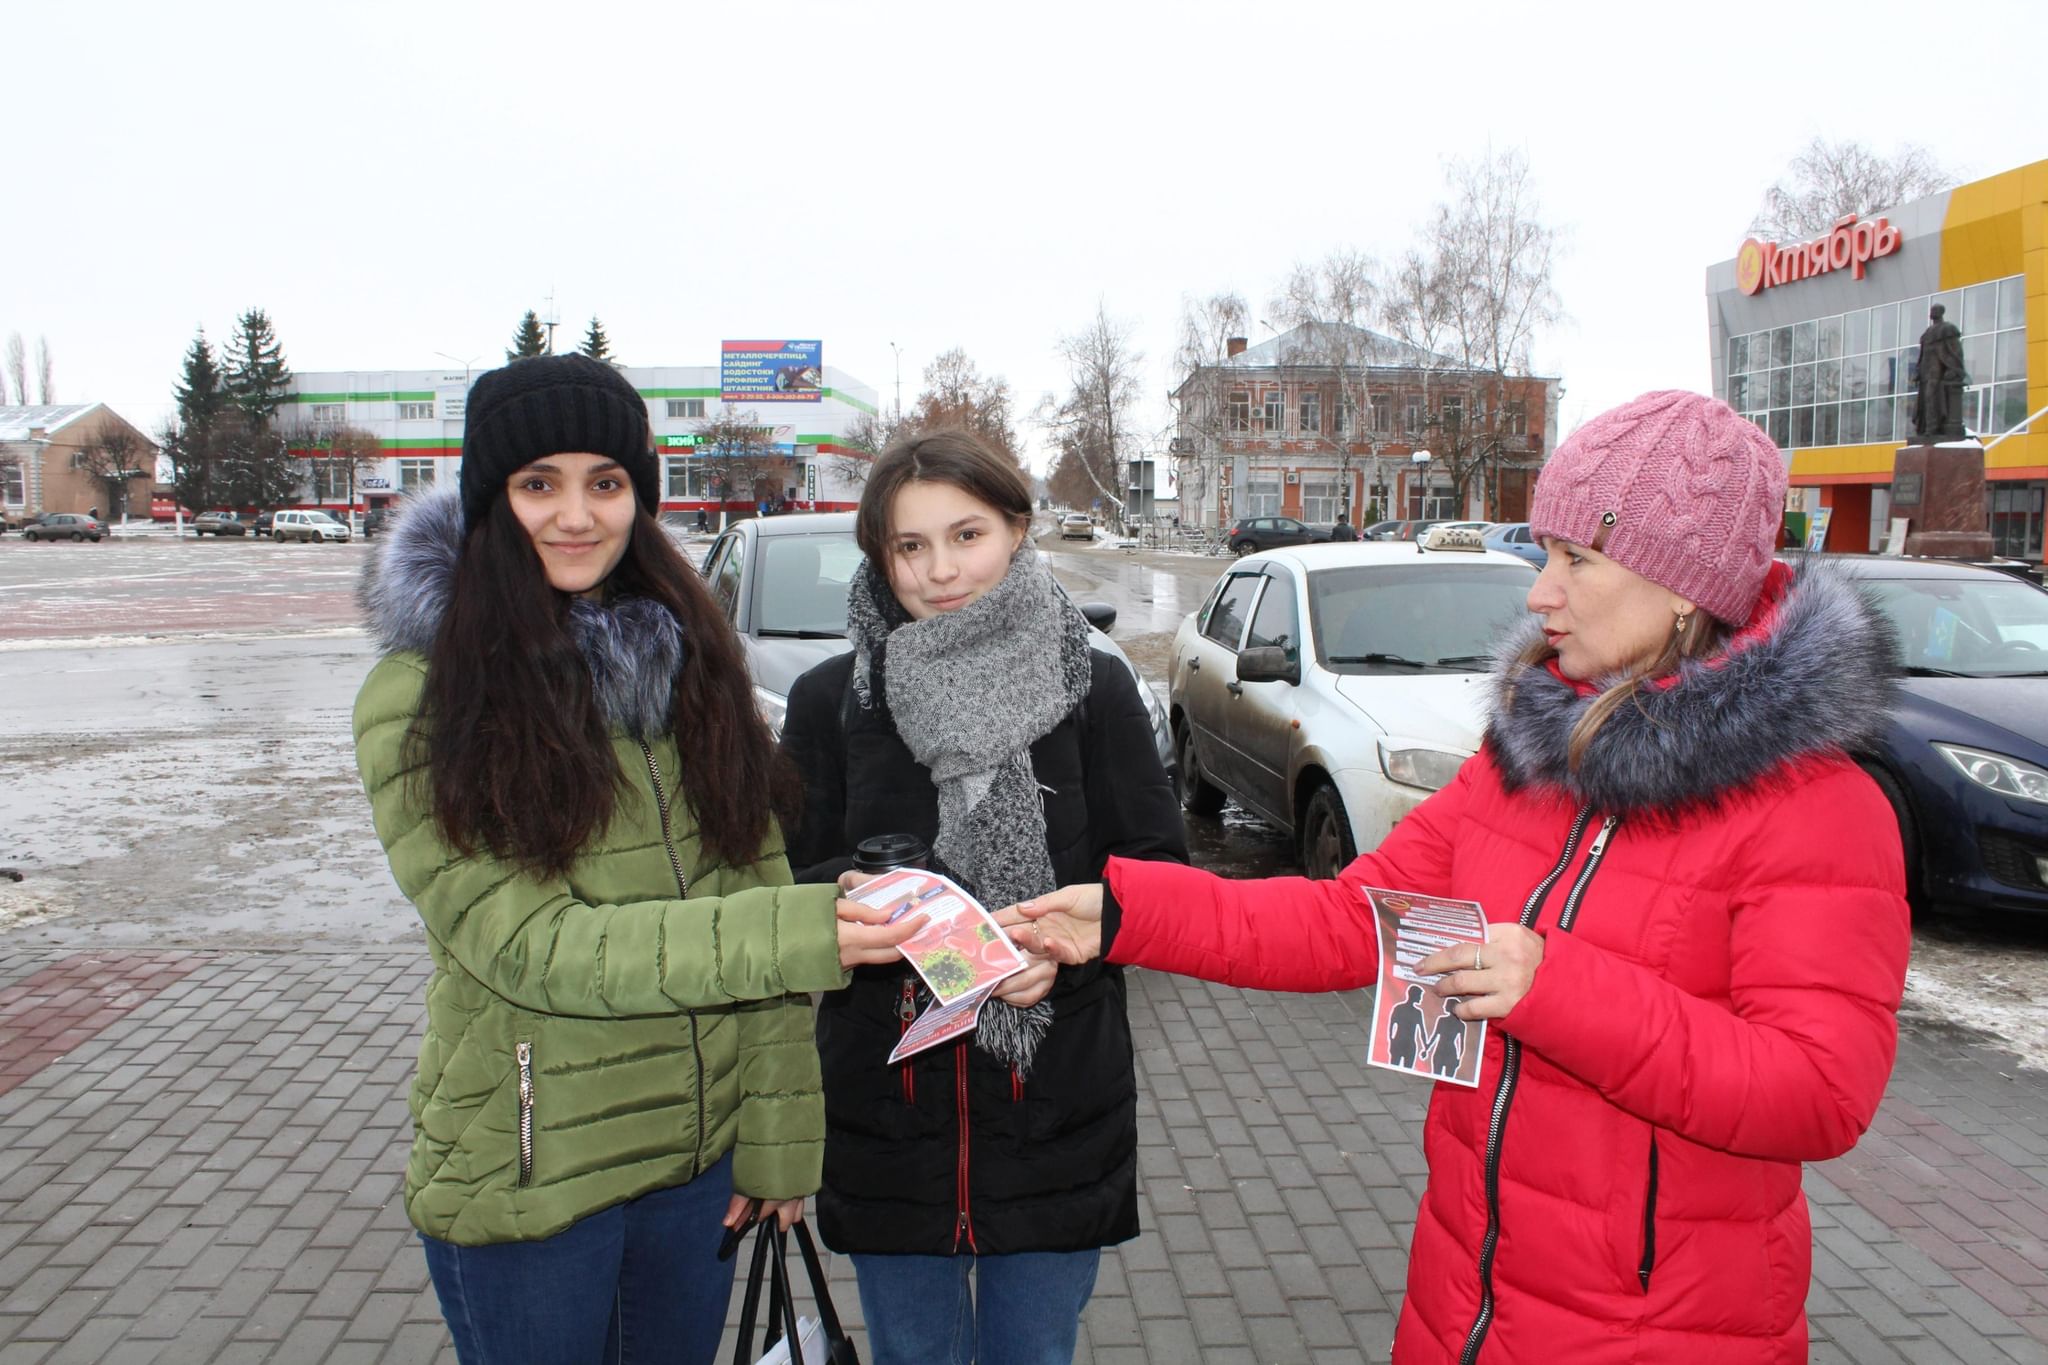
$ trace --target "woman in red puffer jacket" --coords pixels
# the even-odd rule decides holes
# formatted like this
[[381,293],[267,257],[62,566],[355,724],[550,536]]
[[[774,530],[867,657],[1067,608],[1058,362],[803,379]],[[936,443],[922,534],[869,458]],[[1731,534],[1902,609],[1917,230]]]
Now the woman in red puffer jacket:
[[1534,618],[1502,646],[1494,713],[1481,754],[1334,881],[1231,882],[1182,867],[1111,860],[1104,884],[1070,887],[1005,913],[1019,937],[1070,961],[1096,956],[1254,988],[1348,990],[1374,981],[1379,951],[1366,884],[1482,902],[1491,925],[1484,949],[1450,948],[1420,963],[1466,1018],[1491,1018],[1480,1087],[1436,1086],[1424,1134],[1430,1177],[1418,1216],[1394,1358],[1403,1365],[1443,1362],[1804,1362],[1811,1239],[1800,1165],[1848,1151],[1873,1118],[1892,1064],[1909,935],[1898,830],[1885,799],[1849,755],[1865,750],[1890,700],[1894,645],[1880,618],[1842,577],[1817,563],[1790,570],[1770,557],[1786,484],[1782,456],[1759,430],[1711,398],[1654,392],[1594,420],[1561,446],[1540,476],[1531,521],[1549,556],[1528,600]]

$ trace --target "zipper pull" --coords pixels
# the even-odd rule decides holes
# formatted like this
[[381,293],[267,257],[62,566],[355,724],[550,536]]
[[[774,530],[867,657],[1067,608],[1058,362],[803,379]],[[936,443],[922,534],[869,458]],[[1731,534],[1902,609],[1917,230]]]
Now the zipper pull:
[[915,1020],[915,990],[913,982],[907,978],[903,981],[898,1010],[899,1018],[905,1025]]
[[522,1105],[530,1105],[533,1093],[531,1069],[531,1042],[521,1041],[516,1044],[515,1052],[518,1074],[518,1093]]
[[1603,855],[1610,836],[1619,823],[1619,816],[1607,816],[1588,850],[1588,862],[1596,860]]

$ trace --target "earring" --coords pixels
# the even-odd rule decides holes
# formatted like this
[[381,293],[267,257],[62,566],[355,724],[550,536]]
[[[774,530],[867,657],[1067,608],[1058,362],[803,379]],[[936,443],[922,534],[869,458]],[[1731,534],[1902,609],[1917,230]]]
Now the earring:
[[1684,635],[1691,619],[1690,613],[1676,613],[1675,629],[1674,633],[1680,636]]

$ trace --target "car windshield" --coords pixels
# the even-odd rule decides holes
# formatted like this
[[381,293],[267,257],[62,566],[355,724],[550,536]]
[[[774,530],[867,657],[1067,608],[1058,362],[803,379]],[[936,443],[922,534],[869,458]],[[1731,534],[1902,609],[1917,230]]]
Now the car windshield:
[[1898,633],[1903,664],[1909,674],[1981,676],[2038,675],[2048,671],[2048,593],[2015,578],[1999,575],[1981,578],[1867,579],[1867,587]]
[[863,556],[850,533],[763,536],[760,543],[759,586],[755,600],[754,630],[763,635],[843,637],[846,631],[848,587]]
[[1504,628],[1527,613],[1526,596],[1535,577],[1534,567],[1489,562],[1452,564],[1441,558],[1419,558],[1415,561],[1391,565],[1356,565],[1311,572],[1308,585],[1313,642],[1320,662],[1338,673],[1410,671],[1418,667],[1481,671],[1489,665],[1493,643]]

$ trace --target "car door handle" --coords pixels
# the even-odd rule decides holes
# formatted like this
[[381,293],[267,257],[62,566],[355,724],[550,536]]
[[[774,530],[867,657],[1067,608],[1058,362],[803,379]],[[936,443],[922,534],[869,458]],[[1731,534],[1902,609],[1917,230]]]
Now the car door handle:
[[1187,667],[1192,671],[1200,671],[1201,667],[1201,662],[1199,656],[1190,656],[1187,660]]
[[1226,684],[1227,690],[1234,696],[1242,695],[1244,686],[1241,681],[1233,680]]

